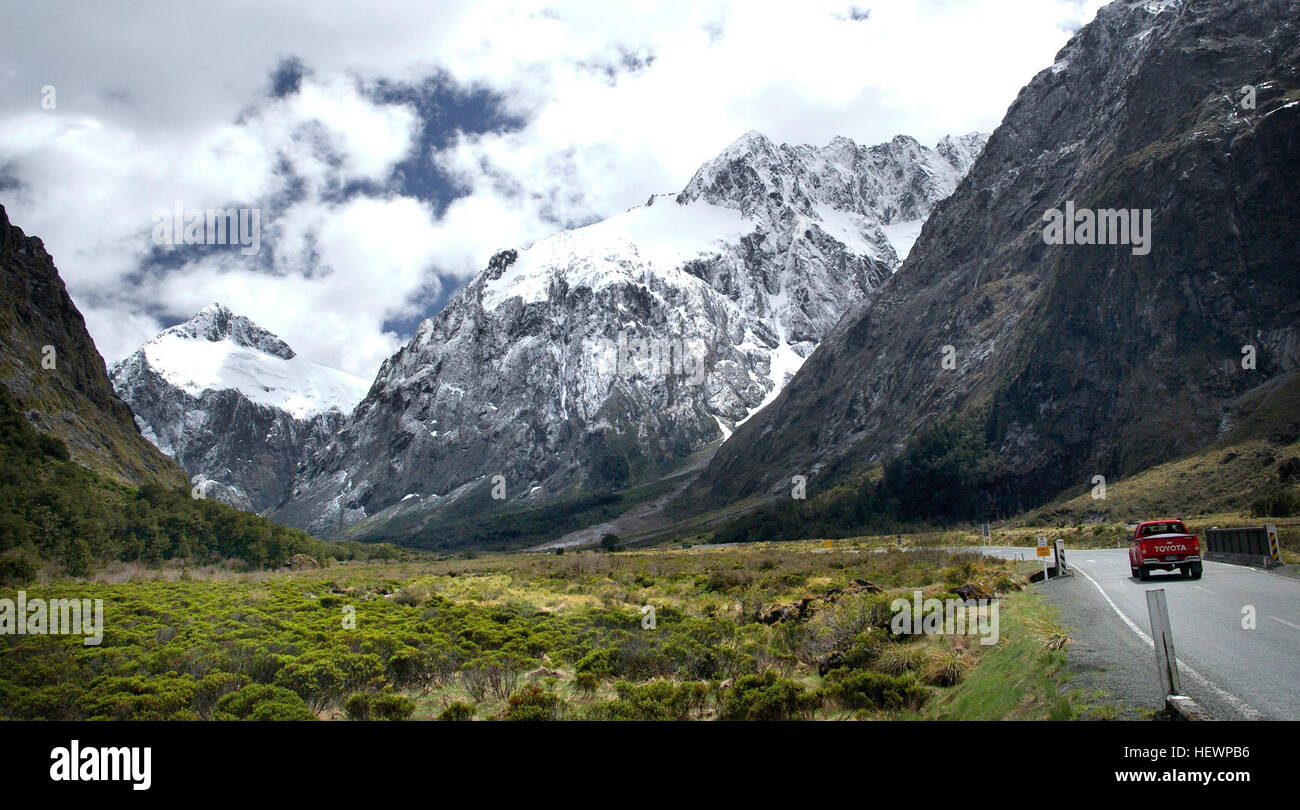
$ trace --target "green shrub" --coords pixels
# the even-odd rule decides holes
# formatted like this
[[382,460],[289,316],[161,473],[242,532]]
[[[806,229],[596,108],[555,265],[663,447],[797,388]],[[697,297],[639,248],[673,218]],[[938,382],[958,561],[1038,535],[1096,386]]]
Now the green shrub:
[[350,720],[407,720],[414,711],[415,705],[409,698],[391,693],[374,694],[366,692],[358,692],[349,697],[345,705],[345,713]]
[[449,704],[445,710],[439,715],[438,720],[443,721],[469,721],[473,720],[476,714],[476,708],[474,704],[458,701]]
[[774,721],[797,719],[810,719],[819,702],[817,695],[809,693],[802,683],[779,677],[775,671],[768,670],[760,674],[743,676],[737,679],[732,689],[726,691],[722,702],[721,717],[728,720],[751,720]]
[[1021,589],[1022,583],[1014,576],[1008,572],[1003,571],[998,573],[992,582],[993,590],[999,594],[1008,594]]
[[123,677],[107,676],[96,678],[79,698],[80,708],[86,719],[104,719],[146,721],[185,719],[194,716],[192,707],[196,683],[190,678],[170,673],[153,677]]
[[549,721],[558,719],[561,702],[556,694],[542,689],[535,685],[528,685],[510,697],[506,708],[498,718],[502,720],[513,721]]
[[1300,515],[1300,495],[1288,487],[1277,487],[1253,501],[1251,507],[1251,513],[1253,517],[1286,517]]
[[342,696],[347,690],[361,688],[373,679],[384,675],[380,657],[374,653],[354,654],[328,649],[316,649],[305,653],[287,663],[275,673],[275,680],[277,684],[288,688],[300,695],[309,705],[318,710]]
[[619,669],[619,656],[617,650],[609,647],[604,647],[591,651],[577,661],[574,668],[576,673],[590,673],[597,676],[608,677],[616,674]]
[[[18,550],[11,550],[0,554],[0,585],[21,586],[34,580],[39,569],[39,562],[29,553]],[[5,526],[0,526],[0,532],[4,531]]]
[[819,691],[823,697],[846,708],[853,709],[881,709],[891,711],[919,708],[929,696],[928,691],[911,676],[898,676],[864,670],[853,671],[837,670],[828,675]]
[[229,716],[237,719],[261,721],[268,720],[316,720],[316,716],[299,696],[291,690],[283,687],[254,683],[225,695],[216,702],[216,714]]
[[514,691],[522,671],[522,662],[507,656],[498,656],[490,659],[481,666],[471,667],[461,671],[460,676],[465,688],[477,702],[485,702],[493,698],[499,700],[508,698]]
[[248,676],[224,672],[217,672],[205,676],[198,680],[193,697],[193,707],[201,719],[209,719],[221,698],[247,685],[249,681]]
[[359,692],[350,696],[345,703],[345,712],[346,716],[349,720],[360,721],[366,721],[370,719],[370,695],[363,692]]
[[709,703],[710,689],[702,682],[690,682],[678,684],[668,680],[657,680],[644,684],[634,684],[623,680],[616,684],[617,699],[598,703],[590,709],[586,719],[599,720],[668,721],[674,720],[681,721],[699,718]]
[[849,668],[857,668],[866,667],[876,660],[886,643],[884,639],[884,631],[874,627],[857,634],[848,650],[843,654],[842,665]]
[[408,649],[396,653],[389,658],[388,667],[393,683],[398,686],[415,686],[428,684],[436,686],[442,685],[455,673],[460,657],[454,650],[438,649]]

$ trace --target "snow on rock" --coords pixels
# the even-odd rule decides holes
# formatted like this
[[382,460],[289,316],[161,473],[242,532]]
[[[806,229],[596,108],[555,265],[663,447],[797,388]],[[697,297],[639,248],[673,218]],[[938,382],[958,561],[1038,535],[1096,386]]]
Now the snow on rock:
[[[288,352],[287,356],[269,342],[250,342],[237,331],[195,336],[191,321],[167,330],[145,343],[140,350],[150,367],[172,385],[196,397],[207,391],[234,390],[253,402],[282,410],[297,419],[306,419],[329,410],[348,412],[364,397],[369,385],[362,379],[338,370],[317,364]],[[265,333],[287,351],[287,347],[270,333]]]
[[288,495],[298,466],[308,455],[323,446],[369,388],[364,380],[300,357],[278,337],[218,303],[147,341],[139,350],[113,366],[109,375],[116,392],[132,409],[143,436],[177,461],[193,476],[200,476],[212,486],[214,496],[242,509],[261,511],[276,505]]
[[451,493],[496,475],[505,476],[508,498],[522,498],[542,485],[547,493],[578,489],[617,489],[688,458],[772,401],[845,311],[868,296],[896,269],[932,205],[951,193],[985,144],[982,134],[945,139],[931,149],[904,135],[868,148],[840,136],[823,147],[779,145],[751,131],[703,165],[679,194],[652,196],[646,204],[585,227],[564,231],[520,249],[502,250],[436,316],[421,323],[409,343],[383,364],[371,388],[327,448],[309,460],[289,501],[273,517],[326,535],[393,507],[409,492]]

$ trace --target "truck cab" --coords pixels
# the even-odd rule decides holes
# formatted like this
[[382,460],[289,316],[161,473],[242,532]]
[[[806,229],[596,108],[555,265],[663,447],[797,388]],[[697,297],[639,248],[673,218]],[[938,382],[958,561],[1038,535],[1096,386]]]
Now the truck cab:
[[1199,579],[1203,573],[1198,536],[1188,531],[1182,520],[1164,519],[1139,523],[1130,538],[1129,557],[1132,575],[1146,582],[1152,570],[1168,571],[1179,570],[1186,578]]

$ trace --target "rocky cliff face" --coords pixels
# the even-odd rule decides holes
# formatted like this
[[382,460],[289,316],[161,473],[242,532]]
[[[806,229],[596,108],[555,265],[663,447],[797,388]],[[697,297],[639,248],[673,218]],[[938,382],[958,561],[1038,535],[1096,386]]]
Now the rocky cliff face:
[[52,434],[65,441],[74,460],[107,476],[129,484],[158,483],[177,486],[184,481],[181,470],[140,436],[129,409],[115,394],[106,375],[105,366],[42,241],[12,225],[4,208],[0,206],[0,363],[0,381],[10,390],[28,419],[39,432]]
[[[921,430],[973,412],[1026,507],[1072,487],[1085,492],[1094,474],[1117,478],[1210,442],[1227,429],[1231,400],[1300,365],[1300,4],[1286,0],[1122,0],[1106,7],[1022,91],[955,194],[936,206],[905,263],[876,294],[860,302],[816,351],[779,398],[724,443],[705,474],[711,503],[788,489],[791,474],[806,474],[823,483],[898,453]],[[1081,225],[1072,244],[1047,243],[1044,217],[1049,210],[1121,210],[1151,213],[1149,253],[1135,244],[1089,244]]]
[[522,250],[504,250],[437,315],[421,324],[411,342],[383,365],[369,394],[325,450],[313,458],[276,519],[328,533],[413,497],[430,503],[471,482],[496,480],[507,498],[546,498],[570,488],[615,489],[679,462],[732,430],[773,398],[849,306],[868,297],[887,279],[931,206],[953,189],[984,141],[977,135],[946,139],[934,150],[902,137],[881,146],[863,148],[842,137],[823,147],[779,145],[750,132],[700,169],[680,195],[651,197],[645,205],[585,228],[560,233]]
[[191,320],[165,330],[111,369],[114,390],[131,406],[142,434],[197,478],[209,495],[238,508],[259,512],[281,503],[288,494],[300,464],[332,437],[366,389],[365,381],[298,357],[286,343],[248,319],[217,303],[199,312]]

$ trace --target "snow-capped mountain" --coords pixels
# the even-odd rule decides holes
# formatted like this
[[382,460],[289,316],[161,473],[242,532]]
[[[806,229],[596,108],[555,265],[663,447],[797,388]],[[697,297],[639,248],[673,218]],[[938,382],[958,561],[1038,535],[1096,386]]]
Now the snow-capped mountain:
[[765,214],[768,220],[778,220],[793,214],[821,221],[831,235],[862,253],[897,263],[905,258],[933,204],[949,196],[983,149],[987,136],[979,133],[944,138],[931,150],[910,137],[901,135],[884,144],[862,148],[846,137],[836,137],[826,147],[775,145],[761,134],[750,132],[700,169],[677,200],[681,203],[702,199],[722,207],[737,208],[748,216]]
[[[791,474],[805,474],[812,492],[852,480],[864,467],[910,454],[898,480],[915,483],[927,469],[932,486],[908,493],[905,518],[978,520],[1017,513],[1067,493],[1089,492],[1099,479],[1114,481],[1209,445],[1241,421],[1242,408],[1292,414],[1281,385],[1300,369],[1300,196],[1295,193],[1300,172],[1300,3],[1287,0],[1126,0],[1109,3],[1023,88],[956,192],[935,210],[905,264],[878,293],[845,317],[778,399],[728,440],[700,476],[709,492],[695,493],[703,509],[788,491]],[[1146,209],[1148,251],[1133,250],[1126,230],[1071,245],[1051,244],[1044,236],[1044,214],[1077,205],[1087,214]],[[1285,444],[1300,434],[1300,422],[1291,418],[1273,440]],[[1247,370],[1240,358],[1248,351],[1259,362]],[[935,359],[948,352],[955,362],[947,367]]]
[[181,464],[191,476],[201,476],[212,496],[243,509],[260,511],[279,504],[288,493],[300,462],[330,439],[369,386],[364,380],[301,358],[280,338],[218,303],[205,308],[188,321],[165,330],[111,368],[110,377],[118,396],[131,406],[142,435]]
[[507,498],[551,496],[568,487],[617,488],[681,461],[730,431],[773,398],[847,309],[870,294],[895,270],[910,244],[909,235],[937,201],[951,192],[985,141],[980,134],[945,140],[932,150],[905,136],[872,148],[838,137],[825,147],[779,145],[751,131],[701,168],[680,194],[651,196],[646,204],[587,227],[562,232],[521,250],[503,250],[436,316],[423,322],[407,345],[382,365],[373,387],[331,443],[310,462],[277,519],[327,534],[414,496],[428,502],[478,479],[503,481]]

